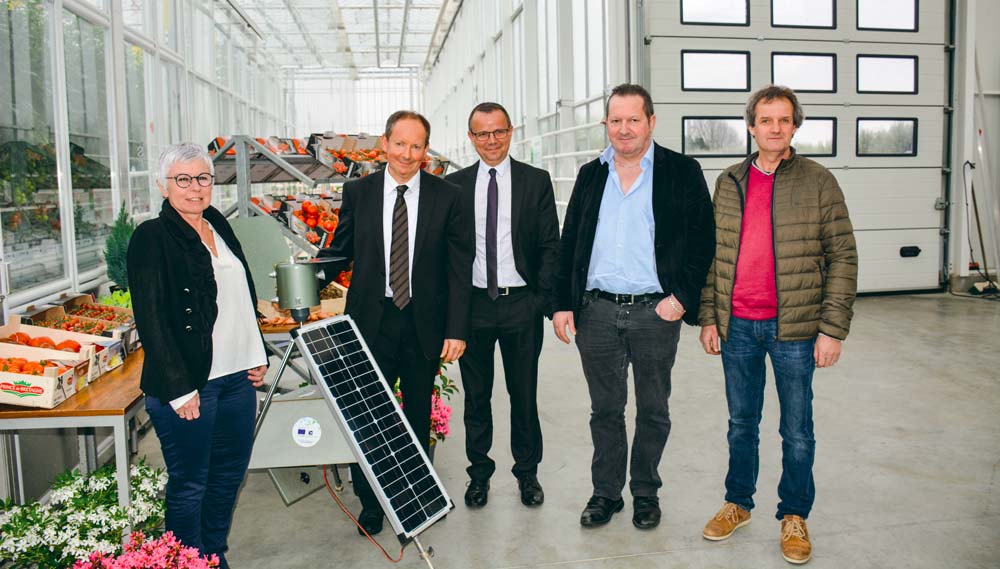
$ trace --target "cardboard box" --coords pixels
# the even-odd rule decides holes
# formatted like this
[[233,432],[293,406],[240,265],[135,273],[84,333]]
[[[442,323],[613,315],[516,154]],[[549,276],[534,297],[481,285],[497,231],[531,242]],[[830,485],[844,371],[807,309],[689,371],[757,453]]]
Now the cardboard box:
[[[110,326],[113,322],[73,316],[83,322],[94,322],[107,326],[101,336],[69,332],[69,333],[98,338],[115,340],[119,341],[124,349],[124,354],[130,353],[141,347],[134,326],[120,326],[116,327]],[[22,322],[31,325],[35,325],[39,322],[46,321],[55,321],[72,317],[66,314],[63,306],[57,306],[35,312],[22,318]],[[59,330],[52,328],[40,327],[46,330]]]
[[335,298],[331,299],[325,299],[321,301],[321,310],[338,314],[344,314],[346,307],[346,297],[349,289],[334,281],[331,281],[327,288],[335,292]]
[[[93,381],[103,374],[122,365],[124,361],[125,353],[121,340],[110,338],[24,324],[19,315],[12,315],[10,321],[7,325],[0,327],[0,339],[4,339],[19,331],[33,338],[39,336],[47,336],[57,343],[67,340],[73,340],[81,344],[82,348],[79,353],[67,352],[38,348],[29,348],[46,352],[38,359],[51,359],[59,361],[89,361],[87,380]],[[11,344],[0,344],[0,346],[11,346]],[[28,346],[18,346],[24,348]]]
[[73,375],[73,370],[68,370],[61,375],[56,372],[56,368],[48,368],[43,376],[38,376],[0,372],[0,403],[19,406],[50,409],[58,405],[74,393],[69,393],[70,388],[65,385]]
[[[115,314],[119,314],[129,318],[129,322],[120,322],[112,320],[97,319],[108,323],[115,328],[121,330],[121,338],[127,353],[132,353],[141,346],[141,344],[134,320],[134,312],[129,308],[100,305],[104,308],[112,310]],[[74,295],[64,295],[65,300],[59,302],[65,307],[71,307],[88,304],[93,305],[97,304],[93,297],[88,294],[78,294]],[[72,315],[67,312],[67,316],[74,316]]]
[[[51,409],[86,386],[90,360],[63,362],[52,358],[60,366],[46,368],[42,376],[0,371],[0,403],[21,406]],[[40,357],[38,353],[52,351],[11,344],[0,344],[0,358],[22,357],[31,361],[40,361],[50,358]],[[70,352],[57,352],[65,356]]]

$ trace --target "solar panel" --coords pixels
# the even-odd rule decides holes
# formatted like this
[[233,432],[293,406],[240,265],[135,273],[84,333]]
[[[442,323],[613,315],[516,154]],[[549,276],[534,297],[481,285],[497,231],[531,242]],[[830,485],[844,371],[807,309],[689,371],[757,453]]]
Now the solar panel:
[[307,324],[292,332],[298,347],[325,389],[321,389],[357,459],[358,463],[380,501],[388,519],[401,542],[409,541],[448,513],[454,506],[444,487],[396,402],[395,398],[352,319],[345,315]]

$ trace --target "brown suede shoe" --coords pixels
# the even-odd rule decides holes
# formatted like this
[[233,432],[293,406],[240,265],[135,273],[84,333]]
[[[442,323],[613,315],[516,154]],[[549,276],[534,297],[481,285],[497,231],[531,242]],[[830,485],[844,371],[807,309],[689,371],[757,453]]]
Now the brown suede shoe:
[[798,515],[785,515],[781,523],[781,549],[783,558],[788,562],[794,564],[803,564],[811,560],[811,545],[805,520]]
[[751,513],[735,504],[727,501],[720,510],[706,525],[703,531],[703,538],[714,541],[720,541],[731,537],[735,530],[751,522]]

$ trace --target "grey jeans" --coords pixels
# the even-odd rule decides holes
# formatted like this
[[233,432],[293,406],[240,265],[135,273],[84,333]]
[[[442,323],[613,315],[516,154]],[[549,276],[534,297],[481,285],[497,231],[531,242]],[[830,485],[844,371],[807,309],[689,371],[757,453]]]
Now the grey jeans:
[[630,467],[630,491],[633,496],[655,497],[662,483],[657,470],[671,428],[668,401],[671,390],[671,369],[675,359],[681,323],[664,321],[655,312],[656,300],[623,306],[585,292],[579,315],[576,340],[589,390],[592,410],[590,426],[594,450],[591,469],[594,495],[618,500],[624,488],[628,450],[625,420],[625,408],[628,396],[628,368],[631,363],[634,380],[637,412]]

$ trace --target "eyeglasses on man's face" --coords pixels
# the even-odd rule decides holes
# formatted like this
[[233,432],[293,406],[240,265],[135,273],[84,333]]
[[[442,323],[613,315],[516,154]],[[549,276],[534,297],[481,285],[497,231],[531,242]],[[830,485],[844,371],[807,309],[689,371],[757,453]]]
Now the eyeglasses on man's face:
[[214,179],[214,175],[207,173],[203,173],[197,176],[192,176],[185,174],[180,174],[176,176],[167,177],[168,180],[173,180],[178,188],[184,189],[189,188],[195,179],[200,187],[210,187],[212,184]]
[[510,134],[511,130],[510,128],[502,128],[492,131],[470,132],[478,141],[483,142],[487,141],[491,135],[498,141],[506,140]]

